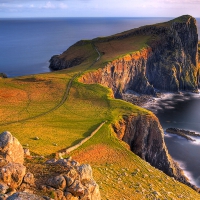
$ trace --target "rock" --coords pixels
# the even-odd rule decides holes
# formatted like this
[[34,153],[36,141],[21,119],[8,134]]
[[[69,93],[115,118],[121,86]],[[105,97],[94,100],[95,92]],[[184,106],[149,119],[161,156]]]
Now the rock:
[[4,194],[8,192],[6,191],[10,188],[6,185],[8,184],[2,183],[0,183],[0,194]]
[[26,148],[24,150],[24,156],[30,156],[31,155],[29,150],[30,149]]
[[[176,179],[183,183],[188,183],[187,178],[183,174],[181,169],[173,160],[169,154],[166,146],[164,140],[164,133],[162,128],[156,116],[153,115],[149,116],[141,116],[129,116],[128,117],[124,116],[124,119],[117,123],[112,126],[119,139],[121,139],[128,144],[133,152],[148,162],[153,166],[161,170],[168,175],[176,177]],[[133,176],[138,174],[139,170],[132,173]]]
[[11,188],[14,189],[18,187],[19,187],[22,182],[26,171],[26,167],[21,164],[17,163],[10,163],[0,169],[0,180],[2,181],[6,184]]
[[64,197],[64,192],[60,190],[56,190],[52,192],[52,196],[54,196],[54,199],[57,200],[66,200],[65,195]]
[[7,200],[43,200],[46,199],[37,195],[24,192],[18,192],[16,193],[15,193],[7,198]]
[[78,200],[79,198],[78,197],[74,197],[70,192],[65,192],[64,195],[66,199],[67,200]]
[[[135,52],[122,56],[109,62],[103,67],[91,72],[84,74],[81,78],[82,82],[90,84],[97,83],[101,84],[112,89],[113,93],[115,97],[121,98],[123,93],[128,90],[132,90],[140,94],[155,95],[157,90],[162,90],[174,92],[181,90],[194,92],[192,91],[197,91],[198,87],[198,58],[197,51],[198,38],[196,20],[188,15],[170,21],[159,26],[154,25],[139,27],[141,28],[134,29],[125,34],[121,33],[121,36],[117,35],[107,38],[101,39],[101,43],[111,41],[109,42],[115,41],[129,37],[134,37],[139,35],[148,36],[152,36],[153,39],[148,41],[148,46]],[[63,60],[68,56],[66,51],[60,56]],[[74,57],[78,57],[79,55],[74,54]]]
[[60,175],[53,177],[49,179],[48,178],[47,185],[51,186],[56,189],[64,190],[66,186],[66,182],[65,178],[61,175]]
[[0,134],[0,157],[5,159],[6,161],[11,162],[23,164],[24,160],[24,153],[22,145],[19,142],[16,138],[12,136],[10,132],[7,131]]
[[34,185],[35,183],[34,175],[31,173],[30,172],[26,173],[26,175],[24,177],[23,182],[29,184],[30,185]]
[[54,164],[58,161],[54,158],[49,160],[48,160],[44,163],[49,164]]
[[91,166],[87,164],[84,164],[80,166],[79,169],[81,181],[82,183],[90,181],[92,178],[92,170]]
[[72,195],[77,197],[82,196],[83,196],[85,192],[84,187],[80,182],[79,180],[75,180],[73,184],[68,188],[67,187],[67,191],[71,193]]
[[69,187],[72,185],[75,180],[76,178],[77,180],[78,174],[78,173],[76,169],[72,168],[72,169],[68,171],[68,172],[63,175],[66,180],[66,186]]
[[6,74],[4,73],[0,73],[0,78],[8,78]]
[[87,200],[100,200],[101,198],[98,185],[94,180],[92,174],[92,169],[90,165],[86,164],[81,165],[77,162],[70,158],[68,159],[60,159],[56,162],[50,164],[53,165],[60,165],[64,167],[64,168],[68,171],[60,175],[53,177],[50,178],[46,183],[47,186],[42,186],[43,190],[46,191],[50,191],[55,193],[55,195],[59,188],[59,194],[59,195],[63,194],[60,190],[64,192],[64,196],[67,200],[69,199],[74,200],[78,199]]

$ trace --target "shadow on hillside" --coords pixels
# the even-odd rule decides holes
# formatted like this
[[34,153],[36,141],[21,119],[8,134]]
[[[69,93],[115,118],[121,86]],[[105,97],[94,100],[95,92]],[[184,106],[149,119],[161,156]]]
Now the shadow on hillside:
[[85,138],[89,136],[99,127],[101,123],[99,123],[89,128],[88,131],[87,131],[83,134],[83,138],[78,139],[74,141],[71,145],[72,146],[76,145],[77,144],[83,140]]

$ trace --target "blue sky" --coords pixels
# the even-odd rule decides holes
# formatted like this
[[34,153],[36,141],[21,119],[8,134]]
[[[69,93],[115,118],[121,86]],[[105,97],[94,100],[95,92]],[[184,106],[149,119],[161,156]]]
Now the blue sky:
[[8,18],[13,17],[174,17],[179,16],[185,14],[189,14],[195,17],[200,17],[200,0],[29,0],[0,0],[0,17]]

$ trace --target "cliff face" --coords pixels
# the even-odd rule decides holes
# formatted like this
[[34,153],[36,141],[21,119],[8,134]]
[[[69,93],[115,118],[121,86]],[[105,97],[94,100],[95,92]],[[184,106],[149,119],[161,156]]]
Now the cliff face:
[[198,86],[198,53],[197,49],[198,43],[198,37],[196,24],[196,20],[193,18],[188,16],[187,22],[176,22],[176,20],[173,22],[171,24],[168,31],[166,31],[165,35],[161,35],[161,36],[156,42],[151,44],[153,54],[148,58],[147,65],[147,69],[146,74],[149,81],[155,88],[162,90],[173,91],[184,90],[193,91],[197,90]]
[[146,76],[147,66],[147,61],[149,56],[152,52],[152,48],[146,48],[142,50],[125,56],[108,63],[104,68],[101,68],[93,72],[90,72],[86,74],[81,78],[83,82],[88,84],[91,83],[99,83],[112,89],[116,97],[121,97],[121,94],[127,90],[127,89],[131,89],[139,93],[151,94],[155,94],[155,90],[152,85],[151,86]]
[[[158,25],[142,27],[131,32],[118,37],[117,36],[110,39],[111,40],[122,39],[122,37],[131,37],[135,35],[150,35],[152,36],[148,43],[148,47],[144,48],[141,50],[114,60],[105,65],[105,67],[86,74],[82,77],[82,81],[86,83],[98,83],[110,87],[113,91],[116,97],[120,97],[122,93],[129,89],[133,90],[139,93],[155,95],[156,90],[160,90],[176,92],[180,90],[195,91],[198,89],[198,78],[199,74],[198,63],[198,37],[196,24],[196,20],[190,16],[184,16],[183,19],[179,18],[170,22]],[[96,44],[98,48],[98,43],[96,43]]]
[[153,166],[161,170],[168,175],[175,178],[175,179],[192,187],[195,188],[195,186],[193,186],[189,183],[187,178],[184,176],[183,171],[179,168],[178,164],[174,162],[169,154],[164,142],[164,134],[161,126],[158,120],[155,116],[141,115],[136,116],[127,116],[117,123],[112,126],[119,139],[123,140],[129,145],[132,151],[140,157],[148,162]]

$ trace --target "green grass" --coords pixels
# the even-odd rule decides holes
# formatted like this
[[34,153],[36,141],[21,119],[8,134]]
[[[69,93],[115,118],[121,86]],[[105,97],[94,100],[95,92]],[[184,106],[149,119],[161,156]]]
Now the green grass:
[[[152,113],[144,109],[121,100],[111,98],[112,94],[111,90],[100,85],[96,84],[87,85],[79,82],[78,77],[73,81],[71,89],[66,101],[57,108],[63,97],[69,81],[77,74],[81,74],[90,70],[95,70],[103,66],[110,61],[117,59],[122,56],[133,54],[147,47],[147,44],[151,36],[133,36],[122,39],[106,41],[105,38],[91,41],[83,41],[71,47],[62,55],[64,60],[67,54],[69,59],[73,59],[77,54],[84,58],[84,62],[78,66],[64,70],[50,73],[6,79],[0,79],[0,101],[1,105],[0,112],[0,132],[7,130],[11,132],[24,146],[28,145],[32,153],[48,156],[58,151],[76,144],[81,140],[91,134],[98,126],[102,122],[107,121],[105,125],[88,141],[75,151],[71,153],[72,157],[83,163],[90,163],[94,170],[94,177],[99,184],[103,200],[107,199],[111,200],[122,199],[199,199],[199,195],[190,188],[173,180],[154,168],[134,154],[129,150],[127,144],[117,139],[110,126],[121,119],[125,115],[152,115]],[[98,54],[95,50],[93,44],[97,46],[102,55],[101,59],[92,66],[91,65],[98,56]],[[158,191],[160,195],[153,194],[154,191]],[[39,140],[33,140],[36,136],[40,138]],[[127,175],[123,175],[125,171]]]
[[[134,154],[127,149],[127,145],[121,141],[117,139],[111,128],[109,122],[100,129],[100,131],[78,149],[73,152],[71,156],[77,160],[82,163],[87,163],[91,164],[93,168],[93,172],[95,179],[100,186],[101,196],[102,194],[102,199],[107,199],[111,200],[118,199],[129,199],[133,200],[144,199],[169,199],[173,200],[178,199],[198,199],[200,195],[193,190],[169,177],[160,171],[154,168]],[[155,190],[159,195],[154,195]]]

